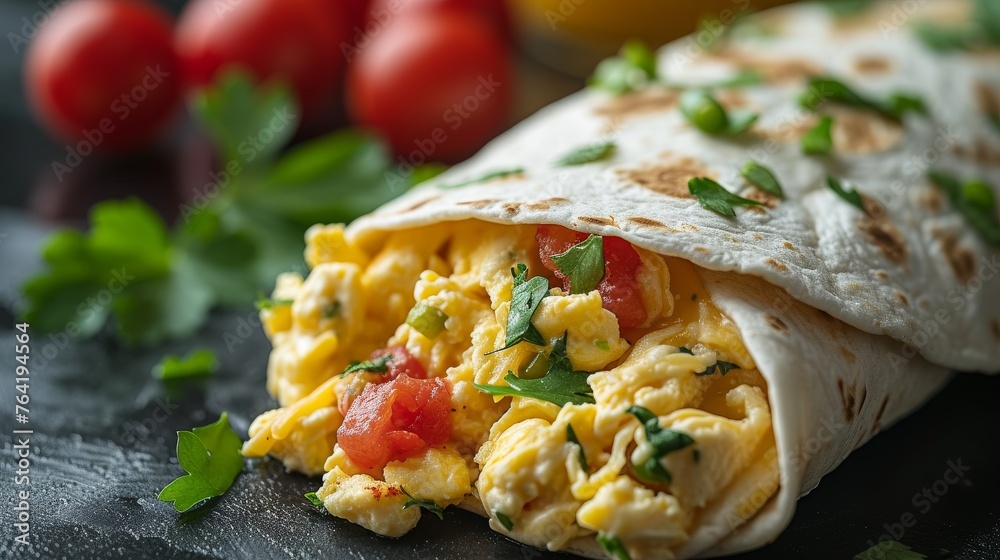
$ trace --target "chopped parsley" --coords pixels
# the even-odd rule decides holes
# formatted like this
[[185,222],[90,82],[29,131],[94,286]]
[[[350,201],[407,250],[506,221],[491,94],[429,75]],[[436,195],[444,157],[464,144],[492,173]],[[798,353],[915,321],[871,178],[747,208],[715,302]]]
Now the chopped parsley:
[[[988,204],[993,198],[991,188],[982,181],[974,180],[963,183],[953,176],[940,170],[933,170],[928,173],[929,179],[945,192],[953,206],[964,216],[966,220],[984,240],[994,245],[1000,245],[1000,227],[992,204]],[[990,193],[981,192],[984,188]]]
[[342,303],[338,300],[336,300],[324,307],[322,314],[324,318],[331,319],[338,317],[341,313],[342,309]]
[[744,165],[741,171],[741,176],[751,184],[764,191],[784,199],[784,194],[781,186],[770,169],[756,162],[751,160]]
[[500,524],[508,531],[512,531],[514,527],[514,524],[510,517],[503,513],[499,511],[494,511],[493,513]]
[[740,369],[740,366],[734,363],[718,360],[717,362],[703,371],[694,373],[697,376],[705,376],[713,374],[717,372],[724,376],[730,371],[734,369]]
[[734,206],[761,206],[761,202],[744,198],[734,194],[728,191],[718,183],[711,179],[702,177],[696,177],[689,180],[689,191],[697,200],[701,206],[723,216],[730,217],[735,217]]
[[590,235],[587,239],[571,247],[563,253],[552,255],[551,259],[563,274],[570,278],[570,293],[575,294],[588,293],[595,290],[605,275],[606,264],[602,237],[597,235]]
[[927,109],[922,99],[912,95],[897,93],[892,94],[886,101],[880,101],[861,95],[839,80],[829,77],[811,77],[808,83],[807,89],[799,98],[800,105],[808,110],[815,111],[820,109],[828,102],[869,109],[892,120],[899,121],[908,112],[927,114]]
[[515,168],[491,171],[479,176],[453,184],[447,185],[442,185],[438,188],[449,190],[489,181],[495,179],[503,178],[524,173],[524,168]]
[[393,354],[386,354],[372,360],[357,362],[359,361],[352,362],[340,375],[341,379],[350,373],[363,372],[379,373],[383,374],[388,372],[388,363],[393,359]]
[[596,540],[609,556],[614,560],[631,560],[628,551],[620,539],[614,536],[608,535],[603,533],[599,533]]
[[510,370],[504,378],[508,386],[473,384],[476,388],[485,393],[496,396],[514,396],[537,399],[553,403],[561,407],[567,404],[576,404],[595,403],[593,392],[587,381],[589,373],[574,371],[566,352],[567,332],[555,341],[549,357],[549,368],[545,375],[536,379],[525,379],[517,377]]
[[574,444],[578,447],[578,458],[581,466],[584,472],[589,472],[589,467],[582,444],[579,441],[571,424],[567,424],[566,433],[567,441]]
[[706,91],[702,89],[691,89],[682,94],[679,106],[681,112],[691,124],[707,134],[736,136],[744,132],[757,120],[758,115],[747,111],[735,110],[727,112],[725,108],[713,97]]
[[661,427],[658,418],[650,410],[638,405],[633,405],[625,411],[635,416],[644,426],[646,438],[654,450],[654,454],[641,464],[633,464],[636,474],[646,480],[668,484],[672,483],[672,477],[660,461],[663,457],[672,452],[688,446],[694,443],[694,439],[682,432]]
[[309,492],[304,495],[304,498],[312,505],[317,507],[321,507],[324,505],[323,501],[318,498],[316,492]]
[[630,40],[623,45],[617,56],[608,58],[600,62],[588,80],[588,86],[606,91],[618,95],[639,89],[657,80],[657,74],[655,53],[639,40]]
[[268,298],[262,295],[260,295],[255,303],[255,307],[259,310],[268,310],[280,307],[290,306],[294,303],[294,299],[280,299]]
[[610,351],[610,346],[607,340],[594,340],[594,346],[601,350],[606,352]]
[[188,431],[179,431],[176,451],[178,463],[188,474],[176,479],[165,487],[158,495],[159,500],[173,503],[177,512],[183,512],[208,499],[222,495],[227,491],[242,469],[243,458],[240,452],[242,441],[230,426],[227,415],[224,411],[215,423]]
[[807,155],[828,155],[833,152],[832,130],[833,118],[827,115],[820,118],[819,122],[807,131],[801,139],[801,145],[803,153]]
[[184,358],[174,355],[166,355],[153,369],[153,375],[162,380],[171,380],[209,376],[218,369],[218,361],[214,352],[209,349],[200,349],[192,352]]
[[838,180],[831,176],[827,176],[827,185],[834,193],[847,202],[867,214],[863,199],[860,194],[856,189],[848,190],[844,189]]
[[548,295],[549,287],[548,282],[544,277],[538,276],[527,279],[528,267],[524,264],[519,264],[510,270],[513,277],[512,298],[508,315],[505,342],[504,347],[493,352],[497,352],[508,349],[523,341],[543,347],[546,343],[544,338],[532,324],[531,319],[542,299]]
[[578,148],[568,153],[557,160],[555,165],[562,166],[574,166],[594,162],[605,159],[613,154],[616,149],[616,144],[612,141],[607,141]]
[[420,500],[414,497],[410,494],[400,485],[400,491],[410,499],[403,505],[402,509],[407,509],[416,506],[426,510],[437,516],[438,518],[443,520],[443,509],[433,501],[429,500]]

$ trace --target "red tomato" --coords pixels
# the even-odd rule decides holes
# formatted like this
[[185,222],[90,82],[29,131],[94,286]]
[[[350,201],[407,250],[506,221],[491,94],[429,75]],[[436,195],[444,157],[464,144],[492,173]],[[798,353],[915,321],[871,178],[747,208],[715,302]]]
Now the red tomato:
[[469,156],[500,130],[509,108],[513,89],[508,53],[496,32],[476,16],[456,13],[415,13],[396,21],[358,52],[348,71],[348,111],[353,121],[379,131],[411,166],[430,161],[454,162]]
[[[642,262],[638,253],[630,243],[620,238],[604,236],[603,242],[606,265],[605,275],[597,288],[602,297],[603,307],[616,315],[621,328],[634,328],[646,322],[647,316],[637,275]],[[562,274],[550,257],[558,254],[587,239],[588,235],[555,225],[543,225],[538,227],[536,238],[539,247],[539,254],[544,266],[554,273],[556,277],[563,280],[563,289],[568,292],[570,287],[569,278]]]
[[212,83],[218,70],[233,66],[249,69],[259,81],[277,77],[288,83],[296,94],[306,121],[328,114],[333,107],[345,59],[341,52],[341,43],[351,45],[350,20],[341,3],[328,0],[241,0],[230,3],[224,0],[193,0],[185,7],[178,24],[175,41],[189,87],[197,87]]
[[355,463],[367,469],[384,467],[390,461],[403,460],[419,453],[428,447],[444,444],[450,438],[452,426],[450,413],[451,407],[450,384],[443,378],[413,379],[406,375],[401,375],[392,381],[368,384],[351,406],[337,432],[338,443]]
[[95,149],[133,147],[146,142],[169,121],[179,106],[181,91],[179,64],[172,47],[171,24],[168,15],[156,6],[142,2],[123,0],[78,0],[60,8],[34,39],[27,56],[25,81],[28,95],[39,117],[54,134],[76,145],[80,154],[85,155]]
[[512,38],[512,30],[508,8],[505,0],[372,0],[367,16],[368,25],[366,31],[383,28],[391,23],[395,18],[409,14],[426,12],[437,13],[457,11],[458,12],[474,14],[480,17],[494,28],[505,41],[509,42]]
[[372,361],[387,354],[392,354],[391,360],[387,363],[388,371],[382,378],[387,381],[394,379],[402,375],[406,375],[412,378],[419,379],[425,379],[427,375],[426,371],[422,364],[413,356],[408,352],[404,346],[398,345],[384,349],[376,350],[371,355]]

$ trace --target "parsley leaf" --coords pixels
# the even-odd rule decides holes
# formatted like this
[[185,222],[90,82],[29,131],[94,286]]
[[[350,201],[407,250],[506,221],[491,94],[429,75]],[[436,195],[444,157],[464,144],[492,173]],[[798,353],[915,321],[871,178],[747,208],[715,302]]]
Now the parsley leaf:
[[680,110],[690,123],[703,132],[714,135],[719,134],[734,136],[745,132],[757,119],[759,115],[746,111],[733,110],[729,112],[713,97],[706,91],[702,89],[693,89],[685,92],[681,97],[679,106]]
[[512,531],[514,526],[513,521],[505,514],[499,511],[493,511],[494,514],[500,524],[508,531]]
[[784,195],[783,191],[780,185],[770,169],[751,160],[746,163],[741,171],[741,176],[751,184],[762,190],[775,195],[783,199]]
[[545,346],[545,340],[533,325],[531,319],[542,299],[548,295],[549,288],[547,279],[539,276],[527,280],[528,266],[519,263],[511,272],[513,277],[512,298],[508,316],[505,343],[504,347],[493,352],[497,352],[508,349],[521,342],[525,341],[540,346]]
[[843,188],[838,180],[831,176],[827,176],[827,184],[830,189],[845,201],[867,214],[863,199],[858,191],[854,189],[848,191]]
[[596,538],[597,541],[613,560],[631,560],[628,551],[620,539],[616,537],[602,533],[599,533]]
[[678,431],[661,427],[658,419],[650,410],[638,405],[634,405],[625,411],[635,416],[644,426],[646,438],[654,450],[653,455],[640,465],[633,464],[636,474],[647,480],[669,484],[672,480],[671,476],[663,466],[659,459],[670,453],[688,446],[694,443],[694,439],[685,433]]
[[562,166],[574,166],[594,162],[605,159],[613,154],[616,149],[616,144],[612,140],[599,143],[578,148],[568,153],[557,160],[555,165]]
[[174,355],[166,355],[153,369],[153,375],[162,380],[172,380],[196,377],[201,377],[210,375],[218,369],[218,361],[216,355],[210,349],[199,349],[189,354],[184,358]]
[[304,498],[312,505],[318,507],[323,507],[324,503],[321,499],[320,500],[315,492],[309,492],[304,495]]
[[945,192],[954,207],[964,216],[966,220],[984,240],[993,245],[1000,245],[1000,223],[992,209],[987,210],[986,206],[969,199],[961,182],[953,176],[940,170],[933,170],[928,173],[929,179]]
[[255,303],[255,307],[259,310],[273,309],[277,307],[290,306],[294,303],[294,299],[280,299],[268,298],[261,294]]
[[403,506],[403,510],[416,506],[424,509],[436,515],[438,518],[443,520],[443,509],[433,501],[429,500],[419,500],[415,498],[410,494],[401,486],[400,489],[409,499]]
[[608,352],[610,351],[610,346],[607,340],[595,340],[594,343],[595,347],[596,347],[603,351]]
[[495,179],[504,178],[509,176],[523,174],[525,170],[522,168],[507,169],[492,171],[470,179],[453,184],[439,186],[439,188],[447,190],[454,189],[471,185],[486,182]]
[[582,444],[579,441],[571,424],[567,424],[566,433],[567,441],[578,446],[578,458],[581,466],[584,472],[589,472],[589,467]]
[[223,412],[216,423],[186,431],[178,431],[177,456],[179,465],[188,473],[178,478],[165,487],[158,496],[160,501],[174,502],[175,509],[179,512],[186,511],[203,501],[221,495],[226,492],[242,469],[243,459],[240,453],[242,441],[229,425],[227,414]]
[[713,374],[717,371],[719,372],[724,376],[730,371],[734,369],[740,369],[740,366],[734,363],[718,360],[717,362],[703,371],[694,373],[697,376],[704,376]]
[[593,291],[605,276],[606,265],[602,237],[597,235],[590,235],[587,239],[571,247],[565,252],[551,256],[552,260],[563,274],[570,278],[570,291],[574,294],[584,294]]
[[908,112],[927,114],[927,108],[921,99],[916,96],[898,93],[894,94],[885,102],[875,100],[858,93],[839,80],[829,77],[811,77],[808,83],[807,89],[799,98],[800,105],[812,111],[816,111],[820,109],[828,102],[870,109],[890,119],[898,121]]
[[354,362],[349,365],[340,376],[342,378],[351,373],[359,372],[384,373],[388,372],[388,363],[393,359],[393,354],[385,354],[375,359],[359,362]]
[[927,557],[923,554],[917,553],[907,546],[897,541],[890,540],[879,543],[853,557],[858,560],[921,560]]
[[645,86],[657,80],[657,74],[655,54],[643,42],[636,40],[630,40],[625,43],[616,56],[605,59],[598,64],[594,72],[588,79],[588,87],[603,89],[617,95],[640,89]]
[[541,400],[553,403],[561,407],[569,403],[576,404],[595,403],[593,392],[587,381],[588,372],[574,372],[566,353],[567,333],[556,340],[549,356],[549,369],[544,376],[536,379],[522,379],[509,371],[504,378],[507,386],[473,384],[476,388],[485,393],[496,396],[516,396]]
[[808,130],[801,139],[802,152],[809,155],[829,155],[833,150],[833,143],[831,133],[833,118],[827,115],[822,117],[817,124]]
[[689,191],[703,207],[714,212],[727,217],[735,217],[734,206],[758,206],[763,204],[754,200],[743,198],[728,191],[718,183],[708,178],[696,177],[689,180]]

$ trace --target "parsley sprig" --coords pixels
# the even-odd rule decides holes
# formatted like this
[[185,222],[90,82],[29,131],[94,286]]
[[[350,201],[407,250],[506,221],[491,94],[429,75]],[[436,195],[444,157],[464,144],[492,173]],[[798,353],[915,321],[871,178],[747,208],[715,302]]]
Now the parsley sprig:
[[602,237],[597,235],[590,235],[587,239],[571,247],[563,253],[552,255],[551,259],[562,273],[570,279],[570,292],[576,294],[584,294],[595,290],[605,275],[605,257]]
[[964,216],[966,220],[984,240],[993,245],[1000,245],[1000,226],[995,211],[995,200],[992,191],[988,185],[978,180],[968,181],[963,184],[958,178],[946,172],[939,170],[933,170],[928,173],[928,177],[946,194],[955,209]]
[[612,141],[605,141],[575,149],[561,157],[556,162],[556,166],[572,166],[595,162],[605,159],[613,155],[616,149],[616,143]]
[[510,270],[513,277],[512,298],[508,316],[505,341],[504,347],[493,352],[497,352],[508,349],[523,341],[542,346],[546,344],[544,339],[530,321],[542,299],[548,295],[549,288],[548,281],[543,277],[537,276],[528,280],[528,267],[524,264],[519,264]]
[[567,404],[577,404],[594,403],[593,390],[587,382],[589,373],[574,371],[566,352],[567,332],[555,341],[549,357],[549,368],[545,375],[536,379],[527,379],[519,378],[510,370],[504,378],[508,386],[475,384],[476,388],[485,393],[496,396],[514,396],[537,399],[553,403],[561,407]]
[[713,96],[703,89],[693,89],[685,92],[681,97],[679,107],[681,112],[691,124],[707,134],[735,136],[744,132],[757,120],[758,115],[749,111],[739,110],[727,111]]
[[644,427],[646,438],[654,450],[654,454],[641,464],[632,464],[637,475],[646,480],[668,484],[672,483],[672,477],[660,461],[665,455],[688,446],[694,443],[694,439],[682,432],[666,428],[660,426],[658,417],[649,410],[639,405],[632,405],[626,412],[635,416]]
[[199,349],[192,352],[183,358],[175,355],[166,355],[153,369],[153,376],[165,381],[209,376],[218,369],[218,360],[215,354],[209,349]]
[[863,199],[860,193],[855,189],[848,190],[844,188],[838,180],[832,176],[828,176],[826,182],[827,186],[837,195],[844,200],[861,211],[867,214]]
[[761,206],[761,202],[741,197],[730,192],[712,179],[701,177],[696,177],[689,180],[689,191],[703,207],[723,216],[730,217],[735,217],[734,206]]
[[801,145],[803,153],[807,155],[829,155],[833,150],[832,130],[833,118],[827,115],[820,118],[820,120],[801,137]]
[[388,373],[388,365],[392,360],[393,354],[385,354],[372,360],[353,362],[339,375],[342,378],[349,374],[359,372],[383,373]]
[[183,512],[208,499],[221,495],[227,491],[242,469],[243,459],[240,453],[242,441],[230,426],[227,415],[224,411],[215,423],[188,431],[178,431],[177,455],[178,463],[188,474],[178,478],[166,486],[157,497],[162,501],[173,502],[177,512]]
[[752,160],[746,163],[741,171],[741,176],[749,183],[764,191],[783,199],[784,195],[782,188],[780,184],[770,169]]
[[831,77],[810,77],[806,90],[799,98],[800,105],[808,110],[816,111],[822,108],[828,102],[869,109],[892,120],[899,121],[907,112],[914,112],[920,114],[927,114],[927,108],[921,99],[913,95],[900,93],[891,94],[884,102],[860,94],[839,80]]
[[427,510],[443,520],[443,516],[444,510],[433,501],[429,500],[421,500],[414,497],[401,486],[399,490],[410,499],[402,506],[404,510],[415,506]]
[[601,61],[588,81],[589,86],[605,90],[615,94],[621,94],[640,89],[650,83],[655,82],[658,78],[655,55],[645,44],[637,40],[630,40],[623,45],[617,56],[611,57]]

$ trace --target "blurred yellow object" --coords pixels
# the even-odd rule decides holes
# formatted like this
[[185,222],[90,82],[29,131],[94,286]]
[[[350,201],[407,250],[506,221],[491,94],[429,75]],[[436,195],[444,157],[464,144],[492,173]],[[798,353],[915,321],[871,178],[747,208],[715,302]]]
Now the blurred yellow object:
[[750,13],[789,2],[789,0],[721,0],[677,1],[665,0],[512,0],[521,42],[531,56],[552,67],[579,76],[589,75],[596,62],[616,51],[627,39],[638,38],[653,48],[694,31],[701,20],[713,20],[728,24]]

